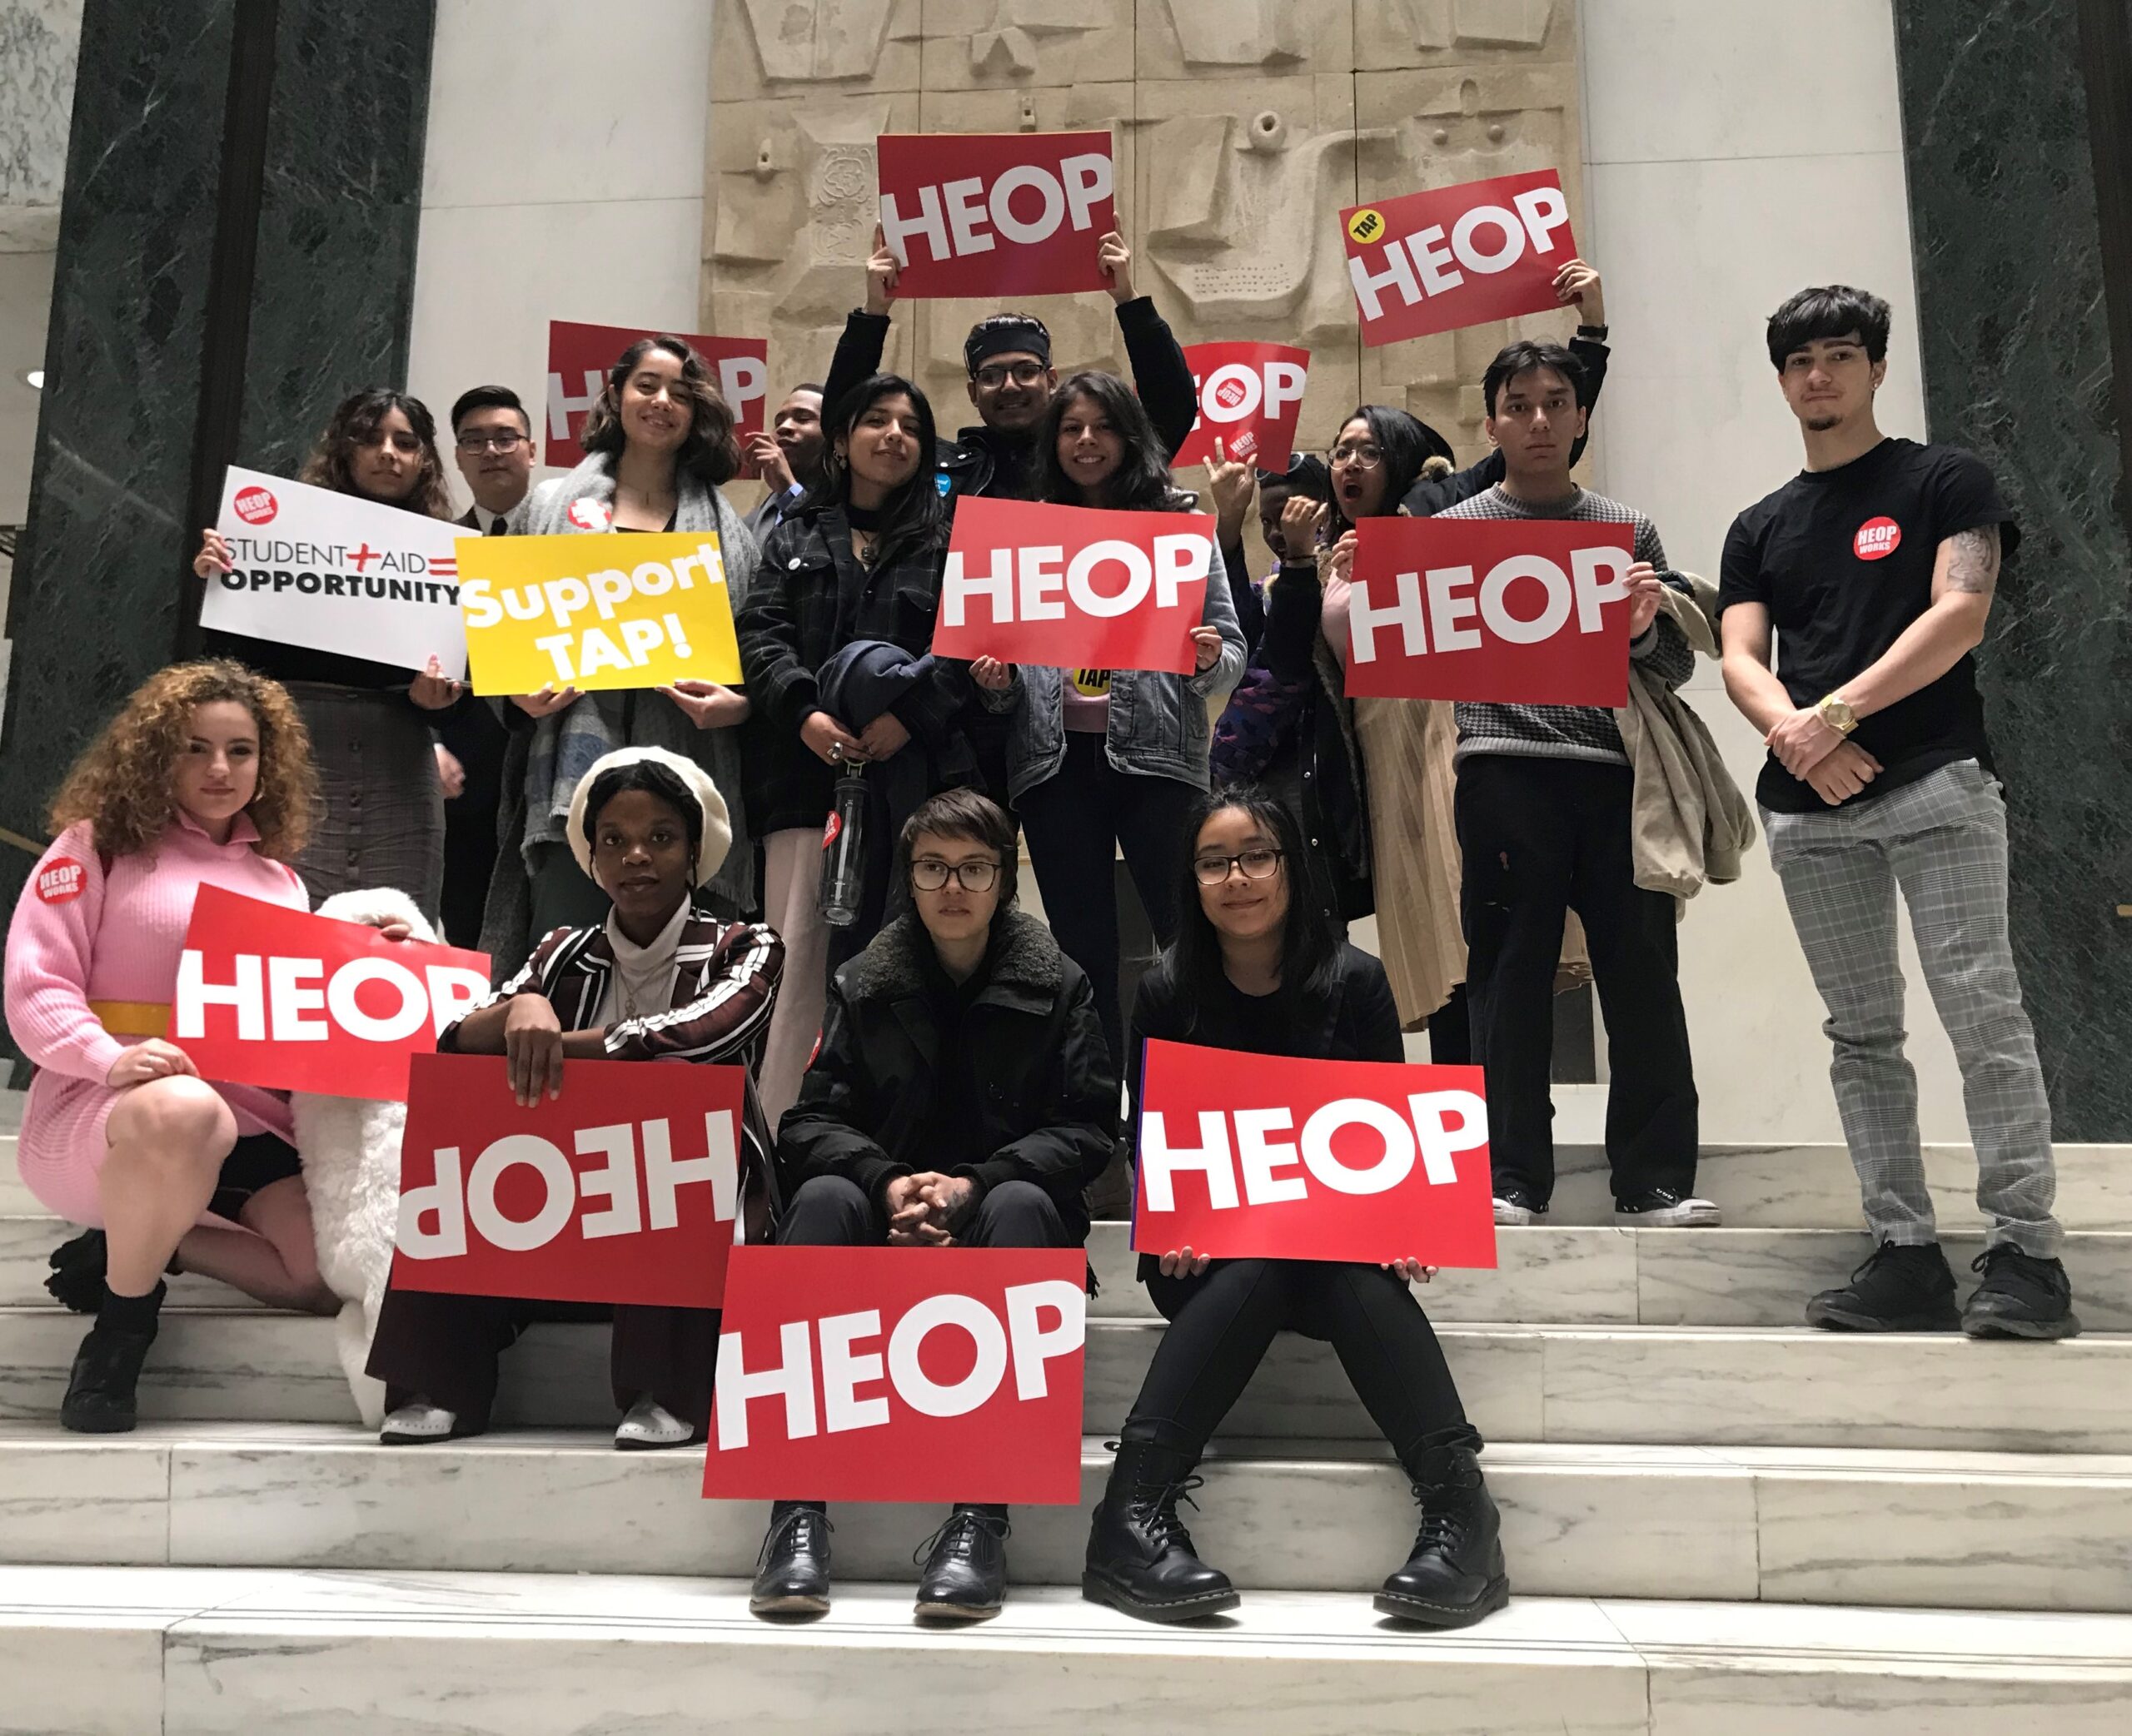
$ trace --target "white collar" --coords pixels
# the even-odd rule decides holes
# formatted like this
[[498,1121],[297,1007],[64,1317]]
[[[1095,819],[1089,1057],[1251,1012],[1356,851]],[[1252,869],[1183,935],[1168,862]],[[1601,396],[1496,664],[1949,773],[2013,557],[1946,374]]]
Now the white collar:
[[691,901],[685,898],[666,924],[648,945],[639,946],[621,932],[611,909],[605,921],[605,930],[617,966],[627,972],[638,973],[674,963],[685,926],[691,914]]

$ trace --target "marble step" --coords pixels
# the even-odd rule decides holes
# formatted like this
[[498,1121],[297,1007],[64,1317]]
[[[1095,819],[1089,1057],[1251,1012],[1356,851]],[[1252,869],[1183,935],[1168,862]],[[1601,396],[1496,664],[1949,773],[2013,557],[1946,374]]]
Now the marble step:
[[[2097,1333],[2059,1345],[1974,1342],[1957,1334],[1866,1336],[1797,1330],[1512,1326],[1450,1323],[1438,1332],[1472,1421],[1491,1439],[1558,1442],[1857,1446],[2016,1451],[2132,1452],[2132,1338]],[[143,1415],[166,1420],[341,1421],[354,1413],[332,1350],[332,1322],[310,1316],[202,1311],[168,1316],[142,1382]],[[1233,1435],[1285,1440],[1375,1440],[1376,1432],[1326,1346],[1283,1334],[1228,1420]],[[611,1423],[604,1327],[542,1325],[507,1355],[497,1417],[504,1424],[591,1428]],[[56,1408],[83,1322],[58,1310],[0,1309],[0,1417],[49,1419]],[[1163,1326],[1159,1321],[1092,1321],[1084,1386],[1087,1431],[1114,1430],[1128,1410]]]
[[[761,1504],[704,1501],[700,1451],[619,1455],[603,1432],[511,1432],[421,1449],[386,1449],[351,1425],[163,1425],[113,1440],[77,1441],[47,1424],[0,1425],[0,1559],[19,1563],[325,1568],[371,1570],[750,1574],[765,1517]],[[2132,1457],[1497,1443],[1485,1457],[1516,1584],[1532,1594],[2132,1612]],[[1414,1524],[1406,1481],[1381,1445],[1237,1441],[1210,1455],[1191,1525],[1203,1552],[1247,1589],[1356,1591],[1396,1566]],[[1085,1440],[1080,1505],[1016,1510],[1009,1554],[1018,1584],[1073,1585],[1111,1456],[1096,1436]],[[912,1553],[941,1515],[925,1506],[839,1506],[834,1542],[839,1575],[856,1580],[908,1579]]]
[[[52,1302],[44,1284],[50,1273],[49,1257],[53,1250],[79,1232],[77,1226],[47,1216],[0,1216],[0,1307],[49,1306]],[[255,1306],[249,1297],[217,1281],[189,1273],[167,1279],[167,1307],[240,1309]]]
[[226,1736],[301,1729],[309,1736],[555,1736],[707,1728],[896,1735],[964,1728],[1032,1736],[1144,1729],[1221,1729],[1228,1736],[1329,1736],[1378,1728],[1531,1736],[1985,1736],[2028,1727],[2063,1736],[2121,1736],[2132,1694],[2132,1619],[2114,1615],[2037,1615],[1525,1597],[1473,1629],[1430,1635],[1379,1620],[1362,1596],[1302,1593],[1249,1594],[1236,1615],[1176,1629],[1141,1624],[1060,1588],[1019,1590],[997,1620],[971,1629],[916,1633],[907,1581],[844,1587],[828,1618],[796,1628],[750,1618],[738,1579],[21,1567],[0,1569],[0,1676],[11,1688],[0,1728],[67,1730],[77,1736]]

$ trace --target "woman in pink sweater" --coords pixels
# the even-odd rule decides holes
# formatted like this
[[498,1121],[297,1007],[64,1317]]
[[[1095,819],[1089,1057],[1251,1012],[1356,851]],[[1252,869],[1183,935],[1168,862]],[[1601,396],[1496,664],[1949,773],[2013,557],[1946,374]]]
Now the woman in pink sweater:
[[22,893],[10,927],[4,963],[7,1026],[38,1072],[28,1097],[19,1142],[19,1168],[27,1188],[54,1213],[104,1231],[107,1262],[97,1319],[75,1359],[60,1420],[77,1432],[123,1432],[134,1425],[137,1376],[156,1334],[165,1269],[199,1271],[282,1306],[325,1307],[286,1098],[262,1089],[202,1081],[187,1056],[162,1036],[195,892],[203,883],[301,910],[308,901],[287,860],[302,847],[316,790],[306,731],[284,689],[232,662],[176,665],[144,683],[72,770],[52,808],[55,838]]

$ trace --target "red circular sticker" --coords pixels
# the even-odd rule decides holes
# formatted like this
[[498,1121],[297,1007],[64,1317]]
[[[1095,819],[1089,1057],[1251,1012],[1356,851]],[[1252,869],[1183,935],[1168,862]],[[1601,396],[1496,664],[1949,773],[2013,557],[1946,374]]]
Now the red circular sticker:
[[1244,384],[1233,376],[1223,381],[1215,389],[1213,395],[1217,402],[1225,409],[1236,410],[1245,401],[1247,392]]
[[38,898],[47,904],[57,904],[77,899],[83,890],[86,877],[85,865],[69,857],[55,858],[37,871],[36,887]]
[[276,517],[279,505],[271,492],[262,486],[253,486],[239,490],[233,500],[232,505],[237,515],[248,525],[257,525],[267,523]]
[[605,503],[594,497],[581,497],[572,503],[568,510],[568,517],[573,524],[585,530],[601,531],[607,530],[611,523],[611,514]]
[[825,851],[830,848],[840,833],[841,828],[840,813],[832,811],[826,820],[821,848]]
[[1885,558],[1895,551],[1901,540],[1901,529],[1895,520],[1885,516],[1876,516],[1860,525],[1854,540],[1855,554],[1861,560],[1875,560]]

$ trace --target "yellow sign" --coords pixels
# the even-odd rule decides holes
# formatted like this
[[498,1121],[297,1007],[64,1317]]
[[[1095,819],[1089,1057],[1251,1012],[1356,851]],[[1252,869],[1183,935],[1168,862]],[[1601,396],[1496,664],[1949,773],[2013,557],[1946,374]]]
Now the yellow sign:
[[458,577],[473,691],[482,695],[527,694],[549,684],[586,691],[652,688],[689,678],[732,684],[740,680],[740,656],[718,537],[714,532],[458,538]]
[[1381,212],[1374,208],[1362,208],[1353,212],[1347,221],[1347,231],[1351,240],[1359,245],[1367,245],[1381,238],[1387,227]]

